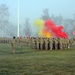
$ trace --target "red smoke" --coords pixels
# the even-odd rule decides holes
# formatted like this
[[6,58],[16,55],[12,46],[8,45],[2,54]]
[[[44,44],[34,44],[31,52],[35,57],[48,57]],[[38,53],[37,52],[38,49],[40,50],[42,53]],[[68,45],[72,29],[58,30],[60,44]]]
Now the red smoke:
[[68,38],[68,37],[67,33],[63,31],[64,27],[62,26],[56,26],[56,24],[51,20],[46,20],[45,25],[45,26],[49,32],[50,30],[52,34],[58,38]]

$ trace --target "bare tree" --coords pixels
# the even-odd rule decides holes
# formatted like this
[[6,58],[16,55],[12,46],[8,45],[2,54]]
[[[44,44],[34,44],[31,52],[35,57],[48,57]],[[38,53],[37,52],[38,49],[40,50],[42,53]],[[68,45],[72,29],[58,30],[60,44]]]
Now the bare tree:
[[3,38],[3,35],[5,31],[5,27],[9,24],[9,19],[8,21],[9,17],[9,13],[8,8],[6,4],[2,4],[1,6],[0,4],[0,30],[2,33],[1,32]]
[[7,35],[4,35],[10,37],[17,36],[16,33],[17,35],[17,25],[13,24],[10,22],[5,29],[6,30],[5,34]]
[[70,38],[72,36],[72,34],[74,27],[74,20],[70,18],[69,19],[65,19],[64,22],[64,29],[68,34]]
[[51,21],[52,19],[56,24],[57,25],[63,25],[63,17],[61,15],[57,16],[52,15],[51,17]]
[[49,11],[50,10],[46,9],[43,11],[43,15],[41,16],[41,20],[42,18],[45,22],[47,19],[50,19],[54,21],[56,25],[60,25],[64,26],[64,32],[65,30],[68,34],[70,38],[71,37],[73,36],[72,33],[74,30],[75,32],[75,13],[74,16],[73,14],[74,18],[68,18],[64,19],[61,15],[57,16],[53,15],[49,16]]
[[43,13],[44,13],[41,18],[45,21],[48,19],[50,19],[49,12],[48,8],[47,7],[44,11],[43,9]]
[[24,25],[25,29],[24,27],[24,32],[26,37],[29,36],[31,36],[31,31],[32,33],[31,29],[30,22],[29,18],[26,18],[25,21]]

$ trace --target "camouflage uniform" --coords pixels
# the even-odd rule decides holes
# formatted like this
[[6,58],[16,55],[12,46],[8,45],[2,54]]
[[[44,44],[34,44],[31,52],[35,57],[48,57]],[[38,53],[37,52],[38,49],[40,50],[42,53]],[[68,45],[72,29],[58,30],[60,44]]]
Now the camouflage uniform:
[[32,38],[31,42],[31,46],[34,50],[35,46],[34,48],[35,45],[34,38]]
[[53,37],[52,41],[53,39],[53,48],[51,49],[55,50],[55,39]]
[[69,39],[67,37],[66,42],[66,49],[70,48],[69,47]]
[[55,38],[55,50],[59,49],[57,48],[58,46],[58,40],[59,39]]
[[51,37],[49,40],[50,42],[50,50],[52,50],[53,45],[53,41]]
[[30,46],[32,49],[32,38],[30,38]]
[[45,38],[45,45],[46,51],[48,48],[48,40],[49,39]]
[[37,49],[37,41],[35,37],[34,44],[35,45],[34,48]]
[[39,51],[39,38],[38,37],[36,42],[37,44],[37,48]]
[[60,47],[60,38],[57,38],[57,48],[59,51]]
[[69,39],[70,46],[71,48],[74,41],[72,38]]
[[11,43],[13,51],[13,55],[16,51],[16,38],[14,36],[13,39]]
[[65,38],[64,39],[64,49],[66,49],[66,46],[67,42]]
[[45,50],[46,49],[45,46],[45,38],[43,38],[43,49]]
[[43,38],[40,39],[41,51],[43,48]]
[[39,37],[39,49],[41,49],[41,42]]
[[50,39],[48,37],[48,50],[50,50]]
[[64,42],[62,38],[59,39],[60,47],[61,51],[63,48],[64,43],[62,42]]

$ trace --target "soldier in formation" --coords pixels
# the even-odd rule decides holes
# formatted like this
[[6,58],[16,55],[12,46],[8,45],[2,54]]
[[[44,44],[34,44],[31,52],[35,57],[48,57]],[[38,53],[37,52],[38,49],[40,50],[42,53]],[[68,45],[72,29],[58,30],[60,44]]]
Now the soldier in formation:
[[21,44],[21,47],[24,43],[29,46],[33,49],[42,50],[61,50],[70,48],[73,42],[73,39],[61,38],[44,38],[40,37],[42,38],[37,37],[35,38],[36,37],[26,38],[21,39],[13,37],[13,39],[11,43],[13,49],[13,53],[17,52],[16,51],[16,45]]

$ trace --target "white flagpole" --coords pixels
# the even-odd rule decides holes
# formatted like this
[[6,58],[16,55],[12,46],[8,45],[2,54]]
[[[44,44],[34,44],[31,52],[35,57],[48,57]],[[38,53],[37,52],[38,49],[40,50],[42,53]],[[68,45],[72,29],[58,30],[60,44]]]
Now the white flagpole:
[[18,21],[17,32],[17,37],[19,37],[19,0],[18,1]]

